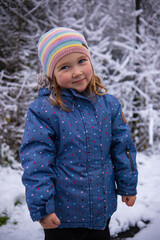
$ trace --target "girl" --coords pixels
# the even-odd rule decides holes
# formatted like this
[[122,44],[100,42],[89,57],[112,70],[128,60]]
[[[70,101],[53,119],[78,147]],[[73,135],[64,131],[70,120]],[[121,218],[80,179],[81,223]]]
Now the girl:
[[117,205],[117,194],[122,195],[122,201],[129,206],[133,206],[136,198],[137,173],[136,162],[135,163],[136,152],[135,146],[130,136],[130,131],[122,112],[120,102],[113,96],[108,94],[106,88],[102,84],[100,79],[94,73],[88,48],[87,43],[82,34],[74,30],[66,28],[55,28],[44,34],[40,39],[38,45],[38,54],[44,70],[45,74],[39,81],[39,94],[38,99],[31,103],[27,115],[23,141],[20,150],[20,158],[24,169],[23,182],[26,188],[26,199],[31,216],[34,221],[39,221],[45,231],[45,240],[58,239],[80,239],[87,240],[110,239],[108,226],[111,215],[116,211]]

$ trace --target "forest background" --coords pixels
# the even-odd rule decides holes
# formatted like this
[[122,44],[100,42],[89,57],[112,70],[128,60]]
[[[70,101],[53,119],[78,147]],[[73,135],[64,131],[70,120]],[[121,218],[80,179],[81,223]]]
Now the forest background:
[[26,114],[29,104],[37,97],[36,80],[36,75],[42,70],[37,55],[37,42],[41,35],[52,28],[58,26],[69,27],[79,31],[84,35],[89,45],[96,74],[100,76],[111,94],[115,95],[120,101],[123,107],[123,111],[130,126],[132,136],[136,144],[138,151],[142,151],[147,150],[152,151],[153,147],[160,150],[160,44],[160,7],[159,0],[83,0],[79,1],[75,0],[0,0],[0,13],[1,34],[0,49],[0,150],[0,165],[11,165],[15,160],[19,161],[18,153],[20,144],[22,140]]

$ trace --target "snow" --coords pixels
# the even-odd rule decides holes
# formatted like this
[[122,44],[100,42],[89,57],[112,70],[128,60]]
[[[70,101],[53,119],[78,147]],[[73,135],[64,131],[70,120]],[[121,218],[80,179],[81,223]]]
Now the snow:
[[[137,159],[138,165],[139,175],[138,192],[136,204],[132,207],[127,207],[123,202],[122,204],[120,196],[118,200],[119,204],[117,212],[113,214],[110,224],[110,229],[111,235],[116,236],[119,232],[128,230],[130,226],[137,226],[142,230],[136,234],[132,240],[151,240],[149,239],[159,240],[160,232],[160,227],[159,229],[160,221],[160,178],[159,174],[160,164],[160,160],[158,154],[154,153],[150,153],[150,156],[145,153],[138,153]],[[40,223],[33,223],[30,218],[28,210],[25,201],[24,188],[21,182],[22,171],[21,167],[17,163],[16,169],[12,169],[9,167],[5,167],[0,166],[0,179],[1,183],[0,188],[1,195],[0,202],[0,214],[1,216],[6,213],[9,217],[7,224],[0,227],[0,240],[8,240],[10,239],[15,240],[28,240],[28,237],[35,240],[39,240],[44,239],[44,235],[43,230],[39,224]],[[150,223],[146,224],[149,219]],[[22,204],[14,204],[20,202]],[[129,240],[132,238],[127,238]]]
[[[0,240],[10,240],[8,239],[27,240],[29,236],[30,237],[35,240],[37,239],[38,240],[43,239],[43,231],[38,222],[34,223],[33,223],[30,217],[25,200],[25,191],[21,181],[22,171],[21,169],[17,170],[12,169],[9,167],[6,168],[0,167],[0,180],[1,184],[0,189],[1,194],[0,203],[0,215],[2,215],[6,213],[9,217],[10,218],[7,223],[7,225],[3,225],[0,229]],[[15,204],[18,201],[22,203],[15,206]],[[13,224],[16,223],[17,221],[17,224]]]
[[136,235],[134,238],[129,238],[126,240],[133,240],[131,239],[138,240],[151,240],[151,239],[155,240],[159,240],[160,236],[160,231],[159,227],[160,223],[160,216],[157,215],[156,218],[153,219],[151,224],[145,228],[143,229],[137,234]]
[[[127,230],[128,226],[135,226],[137,222],[138,227],[145,228],[137,234],[131,239],[137,240],[141,240],[145,239],[146,240],[146,236],[149,236],[148,231],[151,237],[154,233],[160,236],[160,228],[158,227],[158,223],[160,224],[160,184],[160,178],[159,174],[160,164],[160,159],[158,154],[153,154],[147,155],[143,153],[138,153],[137,159],[138,165],[139,177],[139,181],[137,190],[138,190],[137,200],[135,204],[132,208],[128,208],[125,204],[119,201],[119,206],[117,212],[113,215],[110,227],[111,234],[118,234],[118,232]],[[146,226],[144,222],[149,220],[151,223]],[[154,240],[158,240],[160,239],[155,237]]]

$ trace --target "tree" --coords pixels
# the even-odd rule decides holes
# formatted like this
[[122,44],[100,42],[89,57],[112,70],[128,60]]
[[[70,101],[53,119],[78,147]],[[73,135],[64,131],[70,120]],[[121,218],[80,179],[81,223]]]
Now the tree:
[[148,1],[146,4],[146,1],[142,1],[140,6],[143,10],[143,12],[140,16],[139,21],[139,33],[137,33],[138,43],[136,48],[135,61],[135,69],[137,73],[136,75],[135,82],[137,89],[135,107],[134,111],[137,117],[135,118],[136,126],[138,130],[136,134],[137,136],[136,141],[138,145],[141,150],[148,147],[150,143],[153,144],[153,140],[158,143],[160,138],[160,126],[159,122],[160,118],[159,110],[160,106],[159,104],[160,98],[160,66],[159,62],[160,58],[160,54],[157,50],[160,46],[160,30],[158,22],[159,22],[160,10],[159,1]]
[[[8,0],[6,1],[1,1],[1,13],[0,17],[1,23],[0,62],[1,73],[0,71],[1,97],[0,104],[1,110],[0,115],[1,119],[0,124],[0,140],[2,144],[2,153],[5,143],[18,160],[18,149],[22,138],[25,120],[25,116],[29,103],[36,98],[36,74],[42,70],[40,63],[37,56],[37,45],[39,37],[45,32],[54,27],[61,26],[73,28],[83,33],[89,45],[91,52],[92,61],[95,68],[95,72],[102,78],[110,93],[119,98],[122,104],[124,112],[131,128],[131,132],[136,141],[138,149],[142,150],[151,144],[151,138],[158,142],[160,138],[160,116],[159,112],[160,90],[159,78],[160,74],[160,54],[157,50],[160,46],[160,31],[159,22],[160,10],[159,1],[148,0],[144,1],[104,0],[100,1],[94,0],[81,0],[83,1],[69,0]],[[7,154],[2,154],[3,158],[10,158]]]

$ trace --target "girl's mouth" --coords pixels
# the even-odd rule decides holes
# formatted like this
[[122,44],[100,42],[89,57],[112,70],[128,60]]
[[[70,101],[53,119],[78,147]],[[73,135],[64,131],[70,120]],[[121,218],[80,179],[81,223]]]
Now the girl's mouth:
[[86,79],[84,78],[73,82],[73,84],[80,84],[81,83]]

